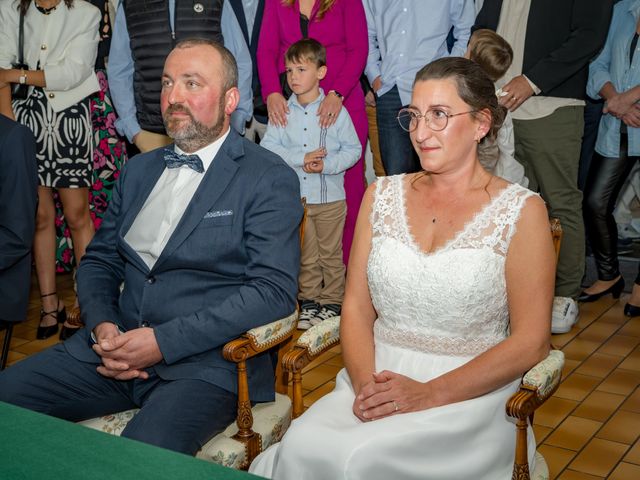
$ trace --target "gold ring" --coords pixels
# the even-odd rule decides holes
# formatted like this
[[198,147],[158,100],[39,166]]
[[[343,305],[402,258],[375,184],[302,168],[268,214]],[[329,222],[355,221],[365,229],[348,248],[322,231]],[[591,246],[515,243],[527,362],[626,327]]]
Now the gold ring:
[[328,116],[331,117],[333,116],[333,113],[328,113]]
[[396,413],[399,409],[398,405],[395,400],[394,402],[393,400],[394,410]]

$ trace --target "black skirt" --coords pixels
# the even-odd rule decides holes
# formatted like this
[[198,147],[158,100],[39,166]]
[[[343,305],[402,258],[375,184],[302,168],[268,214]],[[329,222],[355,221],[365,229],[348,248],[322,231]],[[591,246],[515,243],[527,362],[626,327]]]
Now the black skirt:
[[92,183],[92,154],[93,146],[90,110],[90,102],[88,97],[73,105],[59,112],[55,112],[51,107],[42,88],[35,87],[27,99],[13,101],[13,110],[17,121],[31,129],[36,139],[39,185],[58,188],[89,188]]

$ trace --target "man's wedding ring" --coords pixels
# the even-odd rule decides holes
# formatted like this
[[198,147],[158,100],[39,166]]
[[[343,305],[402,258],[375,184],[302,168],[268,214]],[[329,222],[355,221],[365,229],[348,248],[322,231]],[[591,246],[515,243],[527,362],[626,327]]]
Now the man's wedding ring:
[[398,403],[397,405],[396,401],[393,401],[394,408],[394,412],[396,412],[399,410]]

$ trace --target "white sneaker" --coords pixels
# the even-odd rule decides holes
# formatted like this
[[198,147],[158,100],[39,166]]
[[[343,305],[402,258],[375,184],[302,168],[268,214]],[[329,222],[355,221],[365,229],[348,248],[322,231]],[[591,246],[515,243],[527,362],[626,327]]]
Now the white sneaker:
[[298,323],[297,328],[301,330],[307,330],[313,326],[313,321],[320,310],[320,305],[312,301],[303,301],[300,310]]
[[570,331],[573,326],[578,320],[579,314],[578,303],[574,299],[567,297],[562,297],[556,296],[554,298],[552,312],[552,323],[551,332],[554,334],[566,333]]
[[341,305],[337,304],[327,304],[323,305],[322,304],[320,309],[316,316],[310,320],[311,324],[315,326],[323,321],[328,319],[334,317],[340,316],[341,312]]
[[640,239],[640,232],[635,228],[633,223],[629,223],[627,224],[618,224],[617,227],[618,233],[618,237],[622,239],[628,239],[632,240],[636,239]]

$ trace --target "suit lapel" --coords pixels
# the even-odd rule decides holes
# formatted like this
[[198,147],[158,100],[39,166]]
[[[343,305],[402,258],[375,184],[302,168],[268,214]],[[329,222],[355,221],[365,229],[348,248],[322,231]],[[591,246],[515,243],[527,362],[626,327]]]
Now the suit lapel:
[[224,192],[234,177],[238,167],[235,159],[244,153],[241,138],[232,129],[213,161],[205,173],[202,181],[198,187],[183,216],[151,271],[157,271],[166,259],[171,256],[178,246],[184,242],[202,220],[205,214]]

